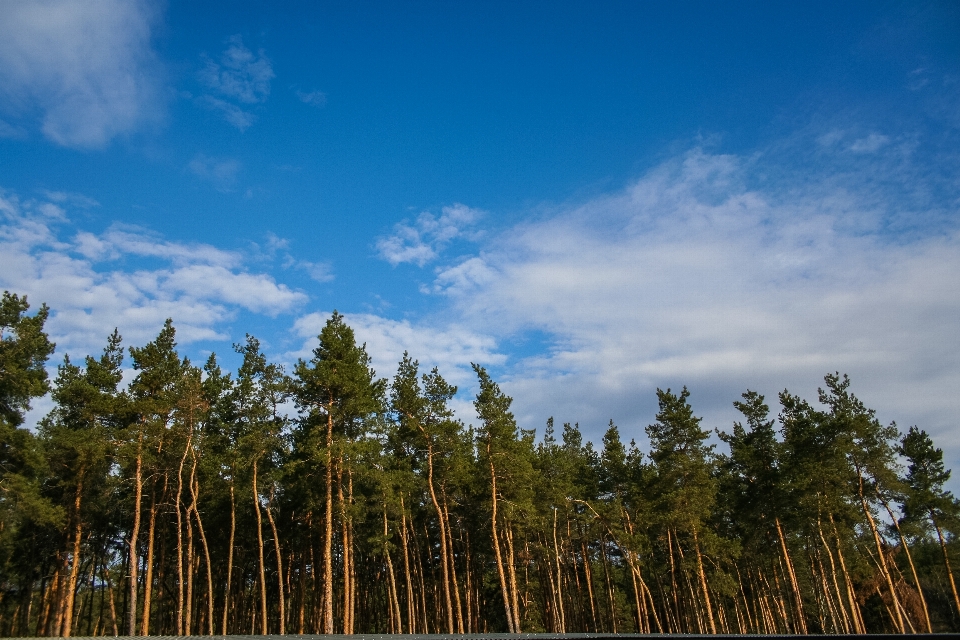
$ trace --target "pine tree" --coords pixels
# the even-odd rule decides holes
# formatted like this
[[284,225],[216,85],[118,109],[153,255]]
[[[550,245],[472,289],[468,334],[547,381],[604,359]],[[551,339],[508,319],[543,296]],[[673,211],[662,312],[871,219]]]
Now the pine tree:
[[944,468],[942,450],[935,447],[927,433],[914,426],[902,438],[898,452],[908,460],[907,474],[904,480],[907,487],[906,499],[904,503],[904,517],[907,522],[928,523],[934,527],[941,550],[955,606],[960,614],[960,600],[950,561],[944,533],[945,529],[955,534],[960,530],[960,501],[943,487],[951,475],[951,471]]
[[[687,400],[689,393],[685,386],[679,395],[672,393],[670,389],[657,391],[659,407],[657,422],[648,426],[647,431],[651,446],[651,455],[656,475],[655,484],[656,506],[669,535],[680,550],[680,536],[686,537],[695,557],[697,574],[704,613],[695,615],[700,632],[717,633],[712,599],[708,585],[705,553],[720,550],[721,543],[715,534],[705,526],[710,517],[716,498],[717,484],[713,474],[713,445],[705,444],[710,433],[700,428],[700,418],[695,417]],[[673,548],[667,554],[673,556]]]
[[[361,435],[371,417],[382,410],[385,381],[376,379],[364,346],[357,346],[353,332],[339,313],[334,312],[319,335],[319,345],[313,350],[313,358],[308,362],[300,360],[295,367],[297,404],[305,411],[300,442],[324,470],[323,590],[322,632],[334,633],[333,585],[333,488],[334,464],[342,472],[347,444]],[[344,540],[345,575],[349,576],[350,540]],[[344,630],[349,633],[352,612],[348,605],[345,609]],[[346,600],[350,602],[352,586],[348,577],[344,589]]]

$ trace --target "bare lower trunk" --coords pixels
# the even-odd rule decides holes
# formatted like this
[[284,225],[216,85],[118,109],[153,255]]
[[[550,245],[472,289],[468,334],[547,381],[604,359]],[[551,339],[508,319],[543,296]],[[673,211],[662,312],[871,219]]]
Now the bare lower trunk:
[[149,636],[150,616],[152,607],[153,561],[155,534],[156,512],[156,506],[155,485],[151,493],[151,503],[148,530],[146,569],[144,584],[143,613],[141,623],[141,635]]
[[407,604],[407,633],[416,633],[416,618],[414,594],[410,565],[403,496],[401,492],[400,496],[401,510],[401,539],[404,557],[404,567],[406,588]]
[[858,474],[859,486],[859,495],[862,508],[865,515],[872,533],[879,557],[879,564],[880,568],[889,590],[894,613],[893,620],[897,627],[898,632],[902,634],[906,632],[904,620],[901,612],[902,606],[897,595],[893,582],[891,574],[887,565],[885,555],[877,528],[875,522],[866,502],[863,490],[863,476]]
[[460,593],[456,572],[455,561],[455,555],[453,551],[453,541],[448,507],[445,493],[444,491],[443,502],[444,519],[446,523],[446,529],[448,540],[450,575],[456,614],[457,628],[457,633],[464,634],[464,623]]
[[268,620],[266,587],[264,554],[263,549],[262,522],[260,500],[257,484],[257,479],[258,461],[254,459],[252,470],[253,470],[252,486],[256,519],[258,548],[258,567],[259,573],[260,595],[261,631],[262,635],[268,635]]
[[[200,536],[203,549],[206,568],[207,584],[207,617],[208,635],[214,635],[214,596],[211,560],[207,541],[199,512],[197,506],[199,491],[199,482],[192,472],[191,487],[192,498],[193,504],[192,508]],[[194,472],[196,468],[196,461],[194,467]]]
[[936,530],[944,559],[945,566],[949,580],[955,605],[960,614],[960,600],[951,567],[947,550],[941,528],[935,518],[933,511],[931,509],[930,516]]
[[[501,551],[498,532],[497,515],[497,503],[496,472],[491,458],[490,466],[491,478],[492,506],[492,519],[491,517],[493,544],[502,596],[504,601],[505,611],[509,633],[519,633],[519,630],[514,621],[513,612]],[[487,452],[490,456],[490,449],[488,444]]]
[[441,583],[445,606],[445,618],[447,626],[447,633],[454,634],[454,621],[450,582],[450,571],[447,544],[446,525],[444,515],[436,495],[433,479],[433,451],[432,442],[421,427],[421,431],[427,439],[427,449],[428,485],[431,501],[437,516],[440,531],[441,567]]
[[74,505],[74,535],[71,570],[66,585],[64,612],[61,634],[64,637],[70,637],[72,633],[74,602],[79,565],[82,534],[81,503],[83,480],[83,467],[81,467],[78,476]]
[[273,488],[271,491],[271,499],[266,510],[268,521],[270,525],[274,541],[275,550],[277,559],[278,579],[279,609],[279,635],[285,635],[285,606],[282,558],[278,534],[272,514],[273,494]]
[[326,509],[325,516],[323,550],[324,574],[323,599],[323,633],[330,634],[334,633],[333,601],[333,570],[332,539],[333,535],[332,462],[333,432],[333,423],[332,416],[333,400],[331,396],[327,411],[326,459],[325,482],[325,505]]
[[924,616],[924,623],[927,633],[932,633],[932,627],[927,604],[911,554],[904,535],[899,525],[899,523],[888,502],[882,498],[878,489],[877,494],[883,504],[895,527],[901,543],[901,546],[905,553],[910,567],[912,576],[921,602]]
[[866,630],[855,595],[853,587],[842,551],[840,538],[832,514],[828,512],[829,517],[835,538],[837,542],[837,556],[840,563],[844,578],[847,596],[851,612],[852,620],[858,634],[865,634]]
[[129,542],[129,572],[127,626],[127,633],[132,636],[136,635],[137,594],[138,582],[138,558],[137,547],[141,516],[142,486],[142,464],[143,460],[142,453],[143,437],[141,424],[141,432],[139,436],[137,456],[135,465],[134,492],[134,519]]
[[513,530],[509,521],[505,521],[505,526],[508,555],[507,569],[510,582],[510,589],[512,601],[514,624],[517,633],[521,633],[521,618],[519,610],[519,593],[517,585],[513,539]]
[[693,532],[697,561],[698,571],[704,598],[706,609],[706,616],[708,620],[711,633],[715,635],[717,633],[711,600],[704,570],[702,555],[700,547],[696,527]]
[[231,518],[228,550],[227,573],[226,583],[224,589],[224,601],[222,618],[221,635],[228,635],[228,617],[230,605],[230,596],[232,577],[236,523],[235,495],[233,475],[231,476],[230,489],[230,501],[231,509],[230,514]]
[[775,518],[775,522],[782,552],[788,571],[791,583],[792,590],[796,605],[800,633],[807,634],[807,629],[803,607],[802,597],[794,569],[792,561],[790,557],[784,533],[779,518]]
[[556,577],[557,610],[559,617],[559,633],[566,633],[566,624],[563,600],[562,582],[561,559],[557,535],[557,509],[554,510],[553,536]]
[[177,529],[177,635],[184,635],[184,588],[185,584],[184,577],[183,523],[183,514],[181,509],[183,489],[183,471],[186,459],[188,455],[192,433],[188,437],[178,468],[175,502]]
[[403,633],[401,613],[399,603],[397,585],[392,561],[389,549],[389,532],[386,505],[386,501],[384,501],[383,521],[384,527],[384,553],[387,564],[391,598],[389,604],[391,612],[391,616],[395,621],[393,633]]

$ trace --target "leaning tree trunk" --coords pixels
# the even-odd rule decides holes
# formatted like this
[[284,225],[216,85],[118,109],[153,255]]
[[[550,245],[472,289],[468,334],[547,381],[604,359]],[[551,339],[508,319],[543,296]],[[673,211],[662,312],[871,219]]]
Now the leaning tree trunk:
[[950,583],[955,605],[959,613],[960,611],[960,600],[949,560],[948,551],[946,547],[944,537],[941,529],[935,518],[934,512],[931,509],[930,516],[937,532],[939,541],[943,555],[946,568]]

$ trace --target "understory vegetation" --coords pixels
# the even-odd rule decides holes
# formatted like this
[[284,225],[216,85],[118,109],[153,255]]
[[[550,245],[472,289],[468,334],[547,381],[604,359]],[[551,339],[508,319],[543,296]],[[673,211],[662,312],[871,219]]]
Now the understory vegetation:
[[[0,325],[0,636],[522,632],[809,633],[960,631],[960,600],[951,567],[956,560],[960,504],[947,490],[943,454],[922,429],[883,425],[853,393],[847,376],[828,374],[815,403],[783,391],[773,411],[763,396],[747,390],[735,404],[743,420],[717,429],[721,452],[694,411],[688,390],[656,390],[660,410],[646,430],[649,451],[625,440],[611,421],[601,443],[585,442],[577,425],[547,423],[541,437],[517,424],[508,398],[484,368],[477,365],[476,425],[456,420],[449,404],[457,390],[436,370],[424,371],[406,354],[391,380],[378,378],[344,318],[335,312],[324,327],[312,357],[289,370],[268,361],[255,337],[235,346],[243,361],[237,372],[224,372],[213,355],[200,367],[178,354],[171,320],[149,344],[127,348],[114,331],[102,352],[77,362],[65,357],[50,381],[44,366],[55,350],[44,332],[46,306],[31,314],[25,297],[4,292]],[[33,431],[22,426],[30,401],[51,391],[54,407]],[[122,384],[124,367],[133,367],[129,384]]]

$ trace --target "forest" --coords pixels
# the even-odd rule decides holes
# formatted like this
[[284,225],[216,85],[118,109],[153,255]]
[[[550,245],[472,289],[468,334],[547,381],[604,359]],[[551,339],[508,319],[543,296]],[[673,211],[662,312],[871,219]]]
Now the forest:
[[[921,428],[884,425],[853,393],[848,376],[828,373],[814,402],[782,391],[773,410],[757,392],[747,390],[733,403],[743,419],[710,431],[696,415],[688,390],[656,389],[659,410],[645,430],[648,451],[622,435],[611,420],[601,443],[585,442],[578,425],[546,422],[541,434],[516,424],[509,395],[477,364],[476,424],[463,424],[449,407],[458,389],[405,354],[392,378],[380,378],[341,314],[332,313],[311,356],[289,369],[268,360],[254,336],[234,346],[243,364],[234,372],[223,371],[214,354],[200,367],[178,353],[174,323],[168,320],[151,343],[127,347],[115,330],[101,352],[76,362],[65,356],[49,378],[45,368],[55,349],[44,330],[48,307],[31,310],[25,297],[5,291],[0,309],[0,636],[47,636],[368,633],[598,632],[611,633],[918,633],[960,630],[960,599],[951,566],[957,561],[960,503],[948,490],[943,454]],[[50,393],[54,407],[33,429],[23,423],[31,400]]]

